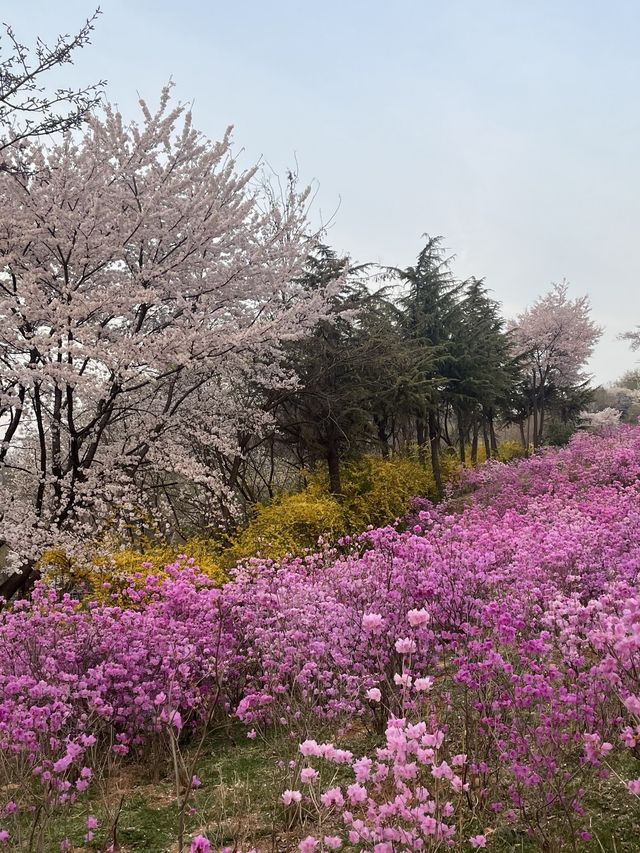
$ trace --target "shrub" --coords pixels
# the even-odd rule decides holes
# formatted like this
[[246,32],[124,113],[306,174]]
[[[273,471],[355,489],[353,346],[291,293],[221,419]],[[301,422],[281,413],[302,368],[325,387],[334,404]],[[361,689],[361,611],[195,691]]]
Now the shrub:
[[[320,540],[332,542],[343,536],[357,533],[370,526],[377,527],[392,523],[408,511],[414,496],[425,496],[435,500],[435,487],[431,471],[414,459],[403,457],[387,459],[369,455],[345,465],[342,480],[342,495],[338,498],[329,493],[326,474],[322,471],[313,473],[306,488],[299,493],[277,496],[268,504],[262,504],[255,507],[253,518],[223,555],[224,564],[228,567],[241,559],[259,555],[266,559],[281,560],[287,553],[296,556],[316,548]],[[443,478],[450,480],[456,475],[459,467],[455,459],[443,456]]]
[[326,493],[316,484],[312,484],[301,492],[279,496],[268,503],[255,506],[253,518],[224,552],[225,565],[232,565],[239,560],[257,556],[280,561],[286,554],[299,554],[317,548],[319,539],[324,538],[331,539],[339,537],[345,531],[342,508],[336,499]]
[[[380,527],[393,522],[396,518],[404,516],[410,506],[411,499],[418,496],[436,500],[436,491],[432,472],[413,458],[399,457],[388,459],[371,456],[367,456],[346,466],[343,487],[343,506],[345,517],[345,533],[355,533],[365,530],[367,526]],[[443,480],[451,480],[459,470],[457,461],[443,454],[442,460]]]
[[499,461],[506,463],[515,459],[519,459],[525,457],[525,450],[522,446],[521,442],[513,440],[508,440],[506,441],[500,442],[498,449],[498,457]]
[[167,543],[149,541],[141,546],[141,550],[113,548],[109,553],[103,545],[90,566],[79,565],[60,550],[51,550],[45,553],[40,563],[41,570],[46,573],[47,581],[59,589],[85,595],[99,601],[128,601],[126,591],[131,587],[143,588],[148,577],[167,577],[165,567],[173,564],[186,554],[198,567],[199,572],[211,579],[218,586],[227,578],[222,567],[221,550],[219,545],[204,539],[192,538],[180,546],[171,545]]

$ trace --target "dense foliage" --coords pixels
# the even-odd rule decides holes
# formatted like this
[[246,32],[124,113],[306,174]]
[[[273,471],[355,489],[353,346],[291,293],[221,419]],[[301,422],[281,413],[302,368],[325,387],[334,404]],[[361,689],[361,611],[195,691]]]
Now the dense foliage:
[[[378,850],[438,849],[449,840],[458,848],[491,846],[507,833],[523,833],[545,851],[589,843],[589,798],[607,774],[621,773],[621,797],[640,794],[640,682],[638,573],[640,569],[640,428],[627,426],[599,434],[580,434],[567,448],[506,465],[491,463],[469,472],[444,504],[416,503],[410,529],[376,528],[356,537],[342,557],[329,550],[279,563],[255,560],[246,563],[221,590],[184,559],[167,568],[164,578],[147,577],[143,587],[131,585],[125,607],[117,591],[112,604],[81,603],[44,587],[0,615],[0,746],[5,831],[17,840],[36,826],[46,835],[46,817],[80,796],[116,764],[144,751],[175,752],[217,715],[236,715],[248,726],[250,737],[282,735],[285,743],[302,743],[282,792],[284,815],[302,839],[301,850],[334,849],[343,844]],[[340,743],[355,727],[383,733],[386,741],[370,756],[356,757]]]

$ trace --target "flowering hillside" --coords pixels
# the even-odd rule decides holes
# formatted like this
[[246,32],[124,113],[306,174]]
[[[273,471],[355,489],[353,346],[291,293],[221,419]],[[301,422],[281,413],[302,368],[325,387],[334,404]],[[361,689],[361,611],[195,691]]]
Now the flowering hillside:
[[[206,850],[223,843],[267,849],[275,832],[283,845],[306,852],[345,848],[386,853],[408,850],[598,850],[612,839],[618,850],[634,850],[633,831],[601,828],[602,797],[613,787],[637,827],[640,786],[640,427],[621,427],[602,435],[579,434],[567,448],[506,465],[490,463],[470,473],[442,505],[417,504],[407,529],[372,529],[332,550],[278,564],[248,561],[221,591],[186,558],[111,605],[76,601],[41,586],[28,601],[17,602],[0,613],[0,745],[1,837],[10,849],[72,849],[55,816],[64,813],[89,814],[84,830],[87,849],[118,849],[117,813],[105,806],[110,781],[142,759],[164,766],[174,779],[175,836],[182,850],[191,830],[199,830],[191,849]],[[277,770],[267,838],[238,827],[230,840],[209,817],[200,795],[199,767],[208,748],[208,730],[221,724],[236,739],[238,719]]]

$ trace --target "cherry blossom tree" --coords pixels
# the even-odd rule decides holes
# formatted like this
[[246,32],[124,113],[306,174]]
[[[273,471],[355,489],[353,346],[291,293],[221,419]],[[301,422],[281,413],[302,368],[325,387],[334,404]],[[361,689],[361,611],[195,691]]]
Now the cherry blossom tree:
[[612,407],[607,407],[596,412],[589,412],[585,411],[581,413],[580,417],[585,427],[594,430],[600,430],[619,426],[622,413],[620,410]]
[[538,447],[543,435],[545,412],[545,399],[551,387],[566,390],[575,387],[585,380],[584,367],[602,333],[602,329],[592,321],[589,298],[585,295],[572,300],[568,295],[568,283],[564,281],[559,284],[553,284],[551,290],[518,316],[511,328],[511,332],[515,354],[521,357],[529,388],[529,395],[533,425],[533,444]]
[[255,169],[239,171],[232,155],[229,130],[218,143],[210,143],[194,129],[188,109],[171,104],[168,86],[155,113],[142,101],[142,122],[129,124],[109,105],[101,118],[92,117],[82,138],[68,134],[53,148],[31,143],[28,154],[35,167],[26,177],[10,169],[0,176],[0,542],[8,550],[10,566],[23,568],[5,580],[1,593],[12,594],[26,582],[45,549],[55,546],[75,555],[109,530],[153,513],[157,523],[171,524],[172,508],[166,500],[149,500],[149,490],[202,490],[215,495],[224,485],[218,473],[207,466],[192,448],[205,444],[229,455],[241,423],[260,417],[239,406],[237,390],[254,381],[268,387],[288,380],[280,364],[280,344],[303,334],[324,314],[325,293],[306,289],[295,281],[313,240],[305,219],[308,193],[297,194],[293,180],[279,197],[260,188]]

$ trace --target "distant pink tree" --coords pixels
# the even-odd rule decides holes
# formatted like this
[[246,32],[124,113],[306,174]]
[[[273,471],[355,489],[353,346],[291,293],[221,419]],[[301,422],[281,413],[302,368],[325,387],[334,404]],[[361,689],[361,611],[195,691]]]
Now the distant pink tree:
[[[26,583],[43,551],[53,545],[77,554],[107,529],[132,520],[148,505],[147,492],[170,480],[186,489],[200,488],[213,492],[222,487],[219,476],[204,465],[193,448],[204,442],[224,453],[232,452],[238,423],[251,418],[238,390],[257,380],[262,386],[282,382],[280,343],[304,334],[324,312],[324,293],[305,290],[296,280],[312,242],[305,219],[307,193],[297,194],[292,182],[278,197],[256,182],[256,169],[239,172],[231,152],[230,131],[217,143],[208,142],[193,127],[189,110],[171,104],[168,86],[155,113],[142,101],[142,122],[127,124],[116,110],[107,106],[102,117],[91,118],[83,136],[68,135],[52,148],[32,142],[27,153],[33,166],[27,177],[9,169],[0,175],[0,541],[15,572],[0,585],[0,594],[10,595]],[[9,148],[4,157],[19,156]]]
[[622,413],[620,410],[612,407],[607,407],[596,412],[588,412],[586,411],[581,413],[581,418],[586,428],[596,431],[614,427],[619,425]]
[[516,318],[511,330],[515,353],[521,357],[529,387],[533,420],[533,444],[538,447],[543,434],[545,414],[545,397],[549,386],[553,384],[557,388],[567,390],[585,381],[584,368],[603,330],[592,321],[590,303],[587,295],[571,300],[568,295],[568,283],[564,281],[560,284],[554,284],[549,292],[541,297]]

